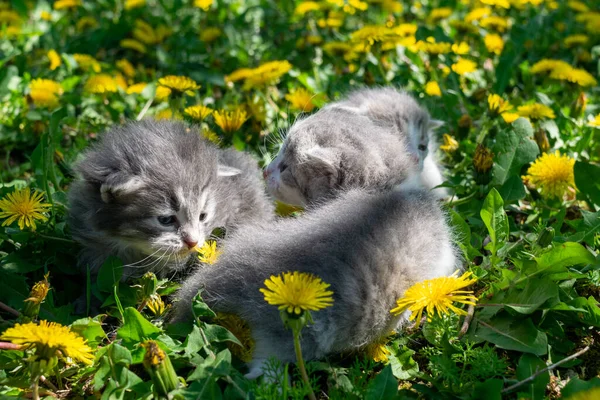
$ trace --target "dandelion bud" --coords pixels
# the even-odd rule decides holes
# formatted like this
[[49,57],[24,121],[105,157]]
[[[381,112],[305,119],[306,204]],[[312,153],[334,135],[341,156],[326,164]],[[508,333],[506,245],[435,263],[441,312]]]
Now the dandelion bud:
[[571,116],[575,118],[581,117],[585,111],[587,106],[587,99],[588,101],[586,94],[582,91],[578,96],[574,103],[572,104],[571,109]]
[[166,306],[160,295],[156,294],[151,295],[147,303],[148,308],[156,318],[163,316],[170,307]]
[[440,149],[447,153],[451,153],[459,149],[459,144],[456,140],[455,138],[448,134],[444,134],[443,137],[443,143],[444,144],[440,145]]
[[458,121],[458,131],[460,136],[463,137],[467,136],[468,133],[472,126],[472,120],[470,116],[467,114],[463,114]]
[[538,237],[537,242],[539,246],[544,248],[551,244],[555,234],[555,232],[554,228],[550,227],[546,227],[543,231],[541,231]]
[[154,384],[155,398],[168,397],[169,393],[177,388],[179,384],[178,378],[174,370],[170,360],[166,353],[161,349],[155,341],[151,340],[142,343],[142,346],[145,350],[143,365],[150,376]]
[[493,153],[489,149],[482,145],[478,143],[473,160],[473,164],[475,171],[475,179],[478,184],[485,184],[489,182],[491,175],[491,168],[493,164]]
[[50,287],[48,279],[50,273],[44,274],[44,280],[36,283],[32,288],[30,292],[29,298],[25,299],[25,306],[23,312],[23,316],[28,320],[34,319],[38,316],[41,304],[46,297]]
[[535,131],[534,136],[536,143],[537,143],[541,153],[543,153],[547,152],[550,148],[550,146],[548,138],[545,130],[541,128],[540,128]]
[[151,297],[155,294],[158,287],[158,282],[157,278],[155,274],[151,272],[147,272],[141,277],[138,285],[135,285],[140,288],[138,291],[138,298],[142,301],[147,299]]

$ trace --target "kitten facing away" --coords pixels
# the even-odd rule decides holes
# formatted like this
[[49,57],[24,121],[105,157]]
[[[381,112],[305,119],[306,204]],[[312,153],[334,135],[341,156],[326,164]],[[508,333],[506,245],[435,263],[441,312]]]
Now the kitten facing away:
[[336,198],[293,219],[283,219],[267,226],[246,226],[224,240],[223,254],[216,264],[204,266],[187,279],[178,293],[172,321],[191,319],[191,301],[201,288],[204,301],[215,311],[236,314],[249,324],[255,348],[247,377],[260,376],[263,363],[272,356],[285,362],[294,360],[292,334],[283,327],[277,307],[267,304],[259,290],[270,276],[286,272],[298,271],[314,274],[330,285],[334,300],[333,306],[313,313],[314,323],[302,330],[302,350],[307,360],[319,359],[331,354],[360,349],[406,324],[408,314],[393,318],[390,311],[406,289],[416,282],[451,274],[458,266],[458,261],[444,213],[440,209],[434,196],[423,190],[397,190],[380,193],[351,188]]
[[[443,177],[433,155],[437,147],[431,132],[442,123],[431,119],[428,112],[409,95],[393,88],[361,89],[351,93],[344,99],[330,104],[315,114],[297,122],[291,127],[279,152],[263,173],[270,193],[283,202],[302,206],[334,195],[338,191],[353,187],[377,189],[388,189],[397,185],[407,188],[423,187],[431,189],[443,183]],[[448,194],[445,189],[439,188],[432,190],[440,199]]]
[[124,277],[135,276],[151,271],[166,275],[184,268],[195,246],[204,242],[214,228],[223,227],[231,231],[246,223],[256,223],[274,218],[273,206],[265,191],[257,164],[249,155],[231,150],[221,150],[200,136],[196,129],[179,122],[145,120],[114,127],[100,138],[99,142],[84,154],[83,158],[75,167],[79,177],[72,185],[69,194],[70,209],[69,218],[73,238],[84,246],[80,259],[81,268],[89,267],[95,274],[109,255],[118,256],[125,264]]

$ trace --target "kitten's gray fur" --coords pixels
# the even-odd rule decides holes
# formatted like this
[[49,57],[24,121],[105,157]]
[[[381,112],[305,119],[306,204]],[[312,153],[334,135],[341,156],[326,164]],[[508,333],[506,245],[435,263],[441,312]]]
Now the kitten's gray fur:
[[[231,150],[221,150],[200,136],[197,129],[175,121],[156,121],[149,119],[114,127],[102,136],[99,142],[85,153],[83,160],[75,166],[80,178],[74,182],[69,192],[70,210],[69,219],[73,237],[84,246],[80,261],[82,268],[88,267],[95,273],[110,254],[119,257],[125,264],[124,276],[140,275],[149,270],[165,274],[184,267],[194,243],[201,245],[214,228],[221,227],[231,230],[243,224],[269,220],[274,217],[273,205],[266,195],[257,164],[249,155]],[[172,216],[176,221],[164,224]]]
[[[346,98],[327,106],[315,114],[294,124],[291,128],[278,155],[265,170],[269,192],[280,200],[294,205],[304,205],[329,197],[338,190],[355,187],[386,189],[402,183],[406,187],[425,187],[430,189],[442,183],[443,179],[432,154],[437,146],[431,138],[433,129],[439,125],[439,121],[432,120],[427,112],[409,95],[393,88],[361,89],[351,93]],[[444,190],[436,189],[436,195],[441,198],[446,194]]]
[[214,311],[236,314],[249,323],[256,345],[248,377],[260,376],[262,363],[273,356],[283,361],[294,361],[294,353],[291,332],[284,329],[277,307],[267,304],[259,290],[269,276],[291,271],[299,271],[313,274],[330,284],[334,299],[334,306],[313,313],[314,324],[302,330],[302,348],[306,360],[319,359],[329,354],[359,349],[406,323],[407,316],[393,317],[390,311],[407,288],[416,282],[451,274],[458,266],[449,228],[434,196],[423,190],[396,190],[382,193],[368,192],[363,189],[351,189],[332,200],[293,219],[284,219],[268,226],[246,226],[224,240],[224,253],[215,265],[206,265],[187,280],[179,292],[174,311],[174,321],[191,318],[191,301],[200,288],[204,299]]

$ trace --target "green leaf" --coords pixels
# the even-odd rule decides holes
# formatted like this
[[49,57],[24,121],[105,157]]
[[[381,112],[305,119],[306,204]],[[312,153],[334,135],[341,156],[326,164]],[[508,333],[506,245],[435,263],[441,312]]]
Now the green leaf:
[[113,293],[113,288],[120,280],[122,276],[123,270],[123,266],[122,261],[115,257],[109,256],[103,264],[99,270],[96,281],[98,289],[103,292],[109,293]]
[[220,377],[225,377],[229,375],[231,368],[231,354],[229,350],[225,349],[218,353],[216,357],[210,356],[208,357],[200,364],[195,369],[185,381],[203,380],[208,379],[215,380]]
[[144,340],[154,338],[162,331],[147,320],[133,307],[128,307],[124,309],[124,318],[125,322],[117,332],[117,337],[123,340],[123,343],[131,345],[142,342]]
[[367,400],[387,400],[396,398],[398,393],[398,382],[393,374],[391,365],[387,365],[368,385],[365,398]]
[[540,331],[535,327],[530,319],[520,320],[504,314],[487,321],[477,320],[478,324],[476,329],[472,336],[477,340],[485,340],[496,345],[500,348],[538,355],[543,355],[547,353],[547,345],[548,343],[546,334]]
[[89,345],[96,346],[103,340],[107,337],[102,327],[102,324],[99,319],[103,316],[98,316],[93,319],[91,318],[87,318],[79,319],[73,322],[70,327],[72,331],[76,332],[85,339],[86,339]]
[[503,208],[503,200],[502,198],[496,189],[492,189],[486,198],[480,212],[481,218],[488,230],[491,240],[487,247],[491,252],[494,257],[497,253],[498,249],[504,246],[509,236],[509,225],[507,216]]
[[[546,367],[546,365],[541,359],[534,355],[530,354],[523,354],[519,360],[516,372],[517,379],[520,381],[524,380],[528,378]],[[545,398],[545,391],[550,379],[549,371],[547,371],[537,376],[531,383],[528,383],[519,388],[519,394],[524,393],[525,397],[532,400],[543,399]]]
[[217,316],[204,302],[201,296],[201,291],[192,299],[192,307],[193,313],[196,318],[213,318]]
[[572,242],[568,242],[564,243],[557,243],[552,249],[536,258],[538,266],[537,272],[554,273],[566,272],[565,267],[579,265],[587,265],[595,262],[595,258],[585,247],[578,243]]
[[475,384],[472,399],[477,400],[502,400],[501,391],[503,387],[503,381],[500,379],[488,379],[487,381],[481,382]]
[[587,243],[591,245],[593,244],[595,234],[600,231],[600,211],[594,213],[589,211],[581,210],[582,216],[583,218],[581,220],[577,220],[573,226],[579,231],[575,234],[568,237],[567,240],[570,241],[582,242]]
[[492,150],[495,155],[494,164],[492,170],[492,184],[499,186],[503,185],[513,176],[520,177],[521,168],[526,164],[534,161],[539,153],[538,145],[532,140],[533,134],[533,129],[529,121],[523,118],[519,118],[506,129],[500,132],[497,137],[496,142]]
[[575,182],[577,189],[590,199],[595,205],[600,205],[600,181],[598,178],[600,175],[600,166],[588,163],[577,161],[574,167]]
[[209,343],[220,342],[224,342],[229,341],[242,346],[241,342],[230,332],[225,328],[219,325],[205,324],[203,329],[206,337]]
[[558,303],[558,284],[547,279],[528,279],[526,286],[523,290],[514,287],[511,289],[503,301],[505,307],[512,309],[517,312],[523,314],[530,314],[534,312],[547,301],[554,298]]
[[572,396],[578,393],[584,393],[592,389],[600,387],[600,378],[596,377],[588,381],[584,381],[576,377],[571,379],[570,379],[569,383],[561,390],[561,398],[568,400]]
[[502,198],[508,203],[512,203],[524,198],[526,194],[524,185],[522,180],[519,176],[515,175],[508,178],[504,184],[500,187],[499,192]]

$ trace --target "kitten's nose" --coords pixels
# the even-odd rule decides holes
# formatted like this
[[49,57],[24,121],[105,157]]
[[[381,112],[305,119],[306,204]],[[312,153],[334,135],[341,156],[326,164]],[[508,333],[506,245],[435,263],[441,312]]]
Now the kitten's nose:
[[188,239],[184,239],[184,243],[186,244],[189,249],[192,249],[197,246],[198,242],[193,240]]

